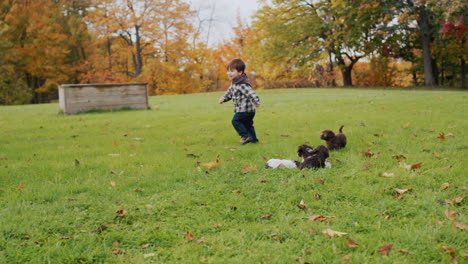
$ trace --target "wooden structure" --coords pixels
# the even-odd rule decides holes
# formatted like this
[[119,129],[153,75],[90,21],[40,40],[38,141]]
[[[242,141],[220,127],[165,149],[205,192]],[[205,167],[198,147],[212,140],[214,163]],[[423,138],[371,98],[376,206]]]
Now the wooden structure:
[[74,114],[94,110],[115,110],[124,108],[139,109],[149,109],[148,98],[148,90],[147,83],[123,83],[121,84],[64,84],[59,86],[59,103],[61,111],[67,114]]

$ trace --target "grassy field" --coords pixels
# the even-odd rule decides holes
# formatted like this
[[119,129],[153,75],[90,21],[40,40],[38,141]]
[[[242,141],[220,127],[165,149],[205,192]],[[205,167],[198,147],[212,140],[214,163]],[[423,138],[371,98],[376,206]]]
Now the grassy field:
[[[232,103],[218,104],[217,99],[222,93],[151,97],[149,111],[132,110],[68,115],[58,114],[59,105],[0,106],[0,263],[426,263],[466,263],[468,255],[467,216],[467,153],[468,93],[461,91],[333,89],[287,89],[258,91],[263,103],[254,120],[260,143],[242,146],[230,123],[233,113]],[[326,143],[318,138],[323,129],[337,130],[342,124],[348,139],[347,148],[329,153],[333,168],[316,170],[264,169],[265,160],[273,158],[296,159],[297,146],[306,143],[315,146]],[[219,163],[207,169],[216,159],[219,154]],[[306,208],[297,207],[302,200]]]

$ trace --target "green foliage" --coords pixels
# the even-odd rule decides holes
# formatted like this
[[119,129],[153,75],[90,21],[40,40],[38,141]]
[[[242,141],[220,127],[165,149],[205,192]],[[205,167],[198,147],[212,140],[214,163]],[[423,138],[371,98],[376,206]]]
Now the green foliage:
[[[261,263],[341,263],[347,254],[351,263],[449,263],[452,256],[460,261],[467,255],[465,231],[455,227],[456,223],[466,223],[466,200],[450,206],[446,201],[466,194],[466,144],[463,140],[467,125],[465,92],[427,90],[289,89],[258,91],[263,103],[256,116],[255,123],[260,143],[241,146],[231,125],[232,105],[217,105],[218,93],[151,97],[151,110],[103,112],[58,116],[58,104],[0,107],[0,124],[3,133],[0,142],[0,261],[4,263]],[[296,159],[296,146],[305,143],[315,146],[325,143],[318,138],[323,129],[337,130],[341,124],[348,138],[347,148],[331,152],[332,169],[311,170],[263,169],[266,158]],[[321,233],[327,229],[348,233],[341,237],[328,238]],[[309,221],[311,215],[335,216],[331,221]],[[393,243],[393,249],[386,255],[378,254],[379,247]],[[215,160],[219,154],[219,164],[210,170],[201,165]],[[401,167],[402,163],[410,165],[421,163],[421,168],[412,170]],[[446,218],[446,210],[457,212],[456,220]],[[398,197],[395,189],[413,189]],[[347,238],[359,244],[357,248],[349,248]],[[296,207],[302,199],[307,209]],[[393,177],[382,177],[383,173],[393,173]],[[127,212],[122,217],[117,214],[121,209]],[[244,170],[244,165],[258,170]],[[454,253],[447,252],[446,247],[452,248]],[[394,156],[400,156],[400,166]],[[375,153],[368,157],[363,152]]]

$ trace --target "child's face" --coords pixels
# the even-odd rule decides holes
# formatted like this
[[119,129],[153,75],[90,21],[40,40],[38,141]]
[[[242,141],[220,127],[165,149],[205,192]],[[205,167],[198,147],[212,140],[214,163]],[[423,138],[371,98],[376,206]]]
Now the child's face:
[[239,72],[235,69],[228,69],[227,74],[228,76],[231,81],[239,77],[240,75],[241,77],[242,72]]

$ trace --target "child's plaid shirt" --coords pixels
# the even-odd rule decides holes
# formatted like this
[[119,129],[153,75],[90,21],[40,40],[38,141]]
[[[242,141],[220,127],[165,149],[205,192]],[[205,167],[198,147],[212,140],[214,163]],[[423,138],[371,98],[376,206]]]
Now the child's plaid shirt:
[[255,105],[260,105],[260,100],[258,95],[253,90],[250,85],[244,83],[236,84],[232,83],[228,90],[222,97],[225,103],[226,102],[232,99],[234,104],[234,112],[255,112]]

